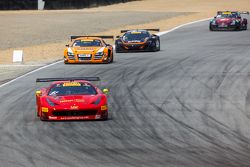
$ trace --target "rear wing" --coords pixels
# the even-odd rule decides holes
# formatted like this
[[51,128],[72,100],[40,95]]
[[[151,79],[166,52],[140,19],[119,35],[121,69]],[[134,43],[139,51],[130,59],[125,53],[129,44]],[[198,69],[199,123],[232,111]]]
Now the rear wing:
[[100,78],[98,77],[71,77],[67,78],[38,78],[37,77],[36,82],[47,82],[62,81],[74,81],[78,80],[93,81],[100,81]]
[[245,14],[249,15],[249,11],[244,11],[240,12],[240,14]]
[[71,36],[71,41],[74,39],[84,37],[96,37],[104,39],[114,39],[114,36],[110,36],[112,35],[108,36]]
[[[133,29],[136,30],[140,30],[153,31],[159,32],[161,30],[159,29]],[[125,33],[129,31],[134,31],[132,30],[121,30],[121,33]]]

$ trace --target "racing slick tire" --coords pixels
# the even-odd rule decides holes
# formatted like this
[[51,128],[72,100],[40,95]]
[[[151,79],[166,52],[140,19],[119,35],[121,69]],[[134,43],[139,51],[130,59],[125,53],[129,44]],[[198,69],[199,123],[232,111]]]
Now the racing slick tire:
[[213,31],[215,30],[211,27],[213,26],[209,26],[209,30],[212,31]]
[[243,30],[247,30],[247,25],[246,25],[241,29]]
[[155,46],[154,51],[157,52],[155,51],[160,51],[160,40],[158,38],[155,42]]
[[116,49],[118,48],[116,46],[115,52],[118,53],[122,53],[124,52],[120,49]]
[[244,29],[239,25],[240,26],[236,26],[235,31],[240,31]]
[[114,56],[110,55],[110,52],[107,59],[104,63],[105,64],[109,64],[113,62],[113,57]]
[[110,62],[111,63],[113,63],[114,56],[112,55]]

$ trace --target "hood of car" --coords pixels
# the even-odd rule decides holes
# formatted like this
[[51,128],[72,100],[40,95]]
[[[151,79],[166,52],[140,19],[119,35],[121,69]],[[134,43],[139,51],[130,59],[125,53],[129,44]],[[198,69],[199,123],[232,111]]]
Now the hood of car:
[[68,96],[51,96],[47,97],[50,101],[56,105],[63,106],[73,106],[71,105],[80,106],[85,105],[92,104],[96,101],[97,101],[99,96],[95,95],[70,95]]
[[95,53],[100,52],[104,52],[102,51],[106,48],[104,47],[72,47],[71,50],[76,54],[84,54],[89,53],[89,54],[94,52]]
[[146,39],[141,39],[143,40],[129,40],[123,41],[123,43],[128,44],[138,44],[145,43]]
[[217,18],[216,20],[217,24],[230,24],[233,20],[237,20],[233,18]]

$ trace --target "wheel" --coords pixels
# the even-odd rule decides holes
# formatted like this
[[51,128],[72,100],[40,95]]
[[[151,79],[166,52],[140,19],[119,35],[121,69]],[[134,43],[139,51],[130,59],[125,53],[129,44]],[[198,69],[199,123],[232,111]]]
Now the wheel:
[[236,27],[235,30],[235,31],[239,31],[243,29],[241,26],[242,25],[240,25]]
[[243,30],[247,30],[247,25],[244,25]]
[[210,25],[209,29],[210,31],[214,31],[214,30]]
[[114,55],[112,54],[110,63],[113,63]]
[[117,54],[118,53],[123,53],[123,51],[118,49],[117,50],[117,46],[115,50]]
[[154,52],[159,51],[160,51],[160,40],[158,38],[155,42],[155,47],[153,51],[156,51]]
[[160,51],[160,40],[157,40],[156,43],[156,50],[159,51]]
[[105,64],[108,64],[113,62],[113,56],[112,56],[110,51],[109,50],[107,61],[106,60]]

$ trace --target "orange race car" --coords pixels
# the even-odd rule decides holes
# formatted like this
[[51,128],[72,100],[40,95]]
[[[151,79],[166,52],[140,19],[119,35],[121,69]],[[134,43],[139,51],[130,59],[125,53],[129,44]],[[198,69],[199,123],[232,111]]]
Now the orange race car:
[[105,43],[104,38],[106,39],[110,38],[111,39],[115,38],[112,36],[71,36],[71,43],[65,46],[67,47],[64,51],[64,62],[65,64],[78,63],[112,63],[113,61],[113,46]]

